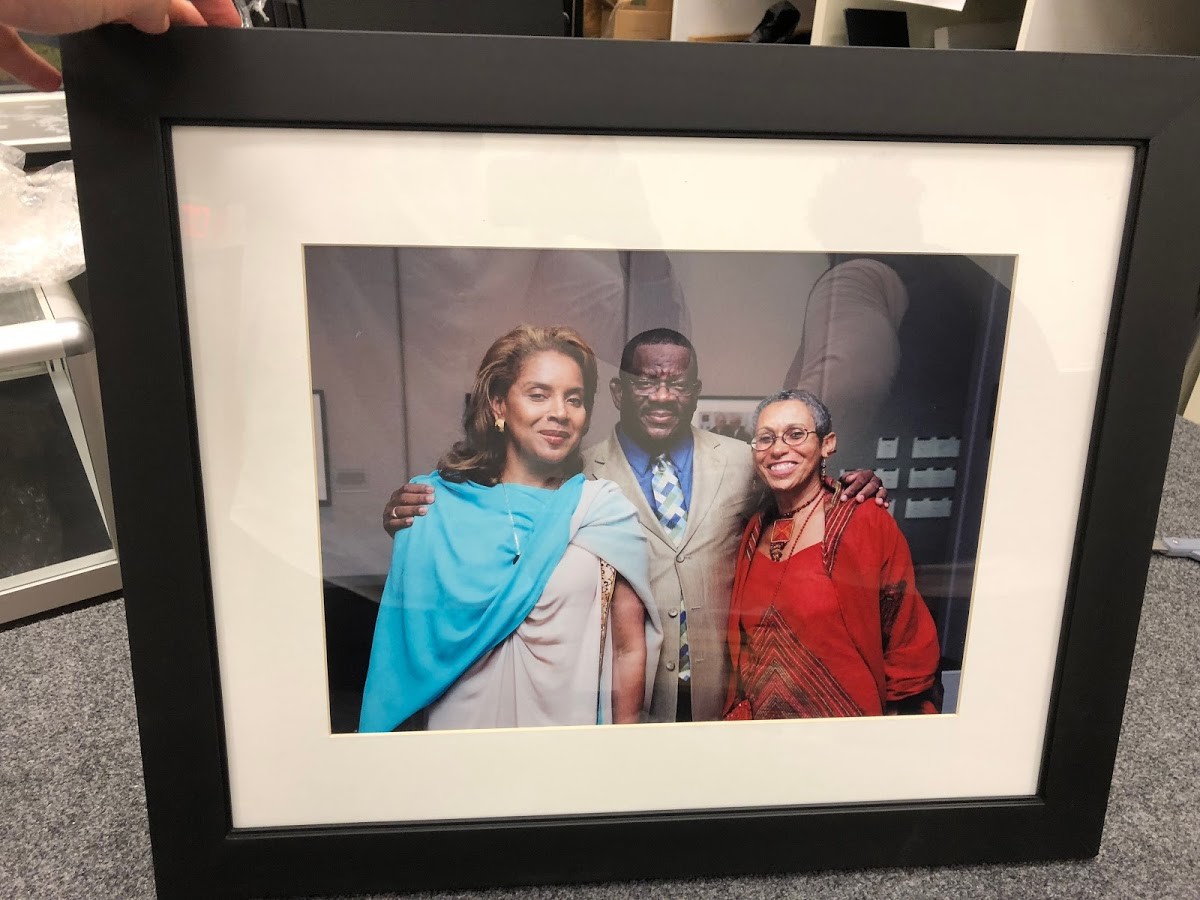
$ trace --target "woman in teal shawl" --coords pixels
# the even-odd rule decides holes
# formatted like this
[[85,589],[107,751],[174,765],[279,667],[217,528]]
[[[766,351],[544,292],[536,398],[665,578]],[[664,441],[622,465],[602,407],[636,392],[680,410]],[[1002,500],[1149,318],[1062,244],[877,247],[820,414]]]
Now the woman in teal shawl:
[[390,731],[399,728],[477,728],[638,722],[647,708],[662,634],[649,590],[648,551],[632,505],[612,482],[584,480],[578,447],[589,425],[597,381],[595,356],[577,332],[567,327],[521,326],[494,342],[479,367],[464,416],[465,437],[442,458],[435,472],[415,480],[434,485],[437,497],[420,529],[404,529],[394,537],[392,562],[378,614],[360,718],[360,732]]

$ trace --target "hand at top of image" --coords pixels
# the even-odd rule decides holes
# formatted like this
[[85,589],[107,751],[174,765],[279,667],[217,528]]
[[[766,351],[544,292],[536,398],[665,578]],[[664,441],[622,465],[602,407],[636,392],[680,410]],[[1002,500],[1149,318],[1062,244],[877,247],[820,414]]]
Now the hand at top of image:
[[46,91],[58,90],[62,82],[61,75],[55,67],[32,50],[18,34],[17,29],[38,34],[56,35],[75,32],[110,23],[127,23],[147,33],[162,33],[172,25],[241,27],[241,18],[231,0],[96,0],[64,0],[52,3],[41,0],[0,0],[0,68],[37,90]]

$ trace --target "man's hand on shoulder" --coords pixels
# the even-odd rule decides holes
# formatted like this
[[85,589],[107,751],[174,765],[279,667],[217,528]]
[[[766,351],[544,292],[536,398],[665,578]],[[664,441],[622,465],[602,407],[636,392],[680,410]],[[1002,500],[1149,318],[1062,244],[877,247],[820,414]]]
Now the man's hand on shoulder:
[[846,501],[853,499],[857,503],[862,503],[873,497],[878,506],[884,507],[888,506],[887,495],[887,489],[872,469],[858,469],[844,473],[840,479],[842,488],[839,500]]
[[409,482],[391,494],[383,512],[383,528],[390,536],[394,536],[396,532],[411,526],[417,517],[427,515],[428,506],[434,502],[434,488],[430,485]]

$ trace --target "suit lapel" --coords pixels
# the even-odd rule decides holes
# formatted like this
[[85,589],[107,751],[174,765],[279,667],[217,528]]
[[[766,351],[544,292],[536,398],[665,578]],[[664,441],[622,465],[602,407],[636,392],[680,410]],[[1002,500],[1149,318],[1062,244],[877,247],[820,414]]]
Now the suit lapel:
[[[619,443],[613,434],[593,451],[593,473],[595,477],[608,479],[614,482],[634,505],[637,511],[640,522],[648,534],[674,550],[674,545],[665,534],[656,514],[649,504],[637,480]],[[689,518],[689,534],[691,527]]]
[[704,519],[712,509],[726,471],[727,461],[724,451],[719,442],[713,440],[703,431],[693,428],[694,451],[692,497],[688,512],[687,530],[680,548],[686,547],[698,530]]

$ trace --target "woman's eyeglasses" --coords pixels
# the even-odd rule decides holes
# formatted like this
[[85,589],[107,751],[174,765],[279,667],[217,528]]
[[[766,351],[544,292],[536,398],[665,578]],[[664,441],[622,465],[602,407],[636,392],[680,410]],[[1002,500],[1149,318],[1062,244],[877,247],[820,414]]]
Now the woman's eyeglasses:
[[667,379],[655,379],[625,376],[624,380],[635,395],[646,397],[655,395],[661,387],[671,396],[678,397],[689,395],[696,390],[696,382],[691,380]]
[[816,432],[797,427],[785,431],[779,436],[769,432],[765,432],[756,436],[751,440],[750,445],[754,451],[761,452],[768,450],[780,439],[788,446],[795,447],[804,442],[808,436]]

